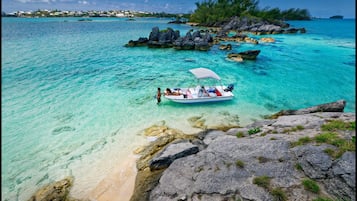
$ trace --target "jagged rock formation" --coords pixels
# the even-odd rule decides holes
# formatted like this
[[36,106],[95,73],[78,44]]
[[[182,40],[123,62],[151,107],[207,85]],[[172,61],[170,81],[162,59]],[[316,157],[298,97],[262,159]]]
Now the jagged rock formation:
[[279,34],[296,33],[300,32],[301,33],[305,33],[307,29],[303,28],[289,28],[290,25],[282,21],[269,22],[269,21],[258,18],[238,17],[236,16],[231,18],[228,22],[222,25],[221,24],[221,29],[217,34],[218,37],[225,37],[229,31],[235,31],[238,33],[247,32],[252,33],[257,35],[274,34]]
[[346,104],[346,101],[344,100],[337,100],[339,101],[328,103],[327,103],[311,107],[298,110],[284,110],[280,111],[277,113],[270,116],[269,118],[277,118],[278,116],[287,115],[292,115],[305,114],[317,112],[343,112]]
[[[319,143],[312,140],[302,145],[293,145],[301,138],[313,139],[322,133],[322,126],[331,121],[355,122],[355,113],[323,112],[316,111],[312,113],[307,113],[294,115],[280,116],[276,119],[268,119],[255,122],[243,128],[233,128],[225,132],[213,130],[209,130],[199,133],[196,137],[180,142],[191,146],[197,146],[200,151],[177,159],[172,162],[167,169],[163,170],[159,173],[155,172],[155,180],[151,182],[152,186],[146,186],[145,192],[134,191],[134,195],[142,195],[132,197],[131,201],[140,200],[188,200],[277,200],[281,196],[288,200],[312,200],[320,197],[355,201],[355,151],[344,151],[340,157],[333,156],[329,152],[340,149],[337,144]],[[341,139],[350,140],[355,137],[355,127],[354,130],[346,130],[336,131]],[[318,192],[313,193],[303,184],[307,177],[319,186]],[[266,187],[260,186],[254,181],[258,178],[267,178],[269,182]],[[160,158],[168,148],[153,157]],[[179,146],[179,142],[175,142],[175,146]],[[141,181],[147,181],[141,177]]]
[[160,31],[158,27],[153,27],[150,33],[149,38],[145,38],[141,37],[136,41],[130,40],[124,47],[148,46],[150,48],[174,48],[178,50],[198,50],[205,51],[209,50],[212,44],[213,40],[212,36],[207,31],[203,33],[199,31],[192,32],[192,30],[188,32],[184,37],[180,37],[180,33],[178,30],[174,31],[173,29],[169,28]]

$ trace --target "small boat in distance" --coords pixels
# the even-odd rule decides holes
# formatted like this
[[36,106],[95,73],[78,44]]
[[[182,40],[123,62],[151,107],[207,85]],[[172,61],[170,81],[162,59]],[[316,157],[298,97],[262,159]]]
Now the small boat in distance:
[[[209,86],[199,85],[199,83],[196,87],[180,88],[167,88],[165,91],[164,97],[169,100],[174,102],[181,103],[197,103],[212,102],[232,100],[234,98],[234,94],[232,92],[234,87],[233,84],[228,85],[227,87],[222,85],[222,82],[221,85]],[[188,70],[199,80],[204,79],[214,79],[217,81],[221,81],[221,79],[216,73],[209,69],[205,68],[197,68]]]

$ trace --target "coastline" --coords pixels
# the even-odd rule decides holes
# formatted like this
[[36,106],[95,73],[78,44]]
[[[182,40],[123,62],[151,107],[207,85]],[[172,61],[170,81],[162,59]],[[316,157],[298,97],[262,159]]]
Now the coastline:
[[[228,79],[233,81],[235,76],[237,79],[237,88],[239,91],[239,98],[230,105],[214,107],[209,106],[195,107],[194,111],[188,107],[184,107],[164,103],[164,104],[157,108],[155,103],[151,104],[151,100],[142,97],[149,97],[149,92],[143,93],[135,91],[135,93],[126,95],[131,103],[123,106],[123,104],[129,102],[125,99],[118,101],[116,97],[122,97],[122,91],[116,88],[112,91],[106,90],[104,94],[102,88],[93,88],[79,87],[73,84],[73,88],[82,95],[92,91],[97,90],[101,98],[98,99],[97,96],[89,95],[71,102],[66,102],[67,99],[62,99],[62,95],[70,100],[72,96],[67,96],[72,92],[67,87],[57,87],[63,91],[59,93],[55,90],[48,93],[41,90],[41,94],[44,93],[43,101],[34,93],[29,93],[28,97],[36,97],[34,102],[7,96],[4,98],[5,102],[5,107],[4,116],[9,118],[4,118],[5,125],[9,126],[4,130],[7,135],[5,135],[4,143],[5,147],[9,147],[5,152],[8,156],[7,158],[13,159],[14,153],[16,153],[15,161],[9,162],[4,156],[4,161],[10,171],[4,171],[5,190],[4,197],[8,197],[11,201],[16,196],[28,197],[28,194],[34,192],[25,187],[38,188],[45,184],[61,178],[67,174],[72,174],[72,170],[74,176],[79,178],[74,185],[80,180],[85,180],[81,183],[90,183],[84,187],[87,191],[79,196],[89,195],[89,191],[94,191],[99,184],[107,185],[107,189],[101,188],[104,200],[104,194],[110,192],[110,175],[115,175],[114,173],[118,168],[121,161],[126,159],[127,154],[123,157],[115,156],[116,159],[121,159],[116,161],[103,163],[99,162],[101,168],[91,163],[99,160],[111,160],[121,145],[128,145],[123,139],[129,139],[129,142],[133,142],[131,136],[137,135],[136,132],[129,131],[133,125],[143,125],[144,129],[156,122],[166,119],[172,121],[166,125],[172,126],[173,121],[181,127],[191,126],[186,119],[192,116],[200,116],[201,112],[206,114],[200,119],[205,119],[208,125],[217,120],[217,118],[206,119],[207,114],[206,111],[210,111],[210,116],[215,116],[219,114],[226,114],[228,110],[233,115],[239,115],[239,123],[241,124],[248,119],[258,119],[259,115],[256,114],[252,115],[249,113],[261,113],[264,115],[279,108],[293,108],[290,106],[296,106],[294,101],[290,101],[289,92],[280,91],[276,85],[272,85],[272,90],[267,89],[268,84],[260,84],[261,80],[269,80],[269,76],[273,77],[275,81],[280,79],[273,76],[282,74],[278,74],[285,71],[284,76],[288,74],[292,68],[296,67],[299,77],[306,77],[306,81],[311,80],[298,72],[304,72],[301,68],[291,64],[291,69],[285,67],[279,63],[275,64],[276,60],[286,58],[280,57],[270,56],[270,52],[267,52],[269,44],[262,47],[264,54],[253,64],[251,63],[227,65],[219,60],[215,61],[213,66],[219,66],[219,71],[228,74]],[[298,80],[292,79],[297,84],[292,86],[290,81],[284,77],[284,85],[286,82],[289,87],[288,91],[292,91],[297,101],[304,99],[303,106],[314,102],[309,100],[309,96],[318,101],[330,100],[329,96],[324,93],[318,84],[314,85],[310,84],[309,88],[319,92],[317,97],[308,93],[308,89],[305,94],[305,85],[299,85]],[[341,89],[342,85],[338,85],[338,92],[332,83],[336,80],[330,77],[329,79],[323,80],[322,84],[330,80],[332,87],[327,85],[330,92],[334,92],[335,96],[344,95],[342,97],[349,95],[353,96],[353,92]],[[50,100],[45,97],[52,97],[50,94],[61,94],[60,98],[53,98],[57,103],[48,102],[50,110],[45,116],[41,111],[47,108],[47,103],[42,103],[46,100]],[[126,120],[121,120],[123,114],[118,108],[127,108],[131,117],[139,114],[140,119],[134,118],[122,118]],[[206,64],[204,57],[194,55],[196,59],[184,64],[191,65],[197,65],[195,62]],[[17,171],[16,166],[21,167],[24,162],[31,171],[24,171],[20,174],[16,174]],[[343,68],[336,68],[331,64],[332,68],[343,70],[355,69],[350,67],[355,63],[352,61],[347,64],[343,64]],[[22,119],[16,114],[10,113],[11,111],[18,110],[26,112],[20,114],[32,114],[26,116]],[[169,76],[173,78],[176,74],[180,74],[187,69],[179,69],[181,70],[164,76],[166,82]],[[33,147],[37,150],[25,149],[31,146],[31,139],[39,139]],[[14,87],[14,90],[7,90],[9,86],[6,86],[7,94],[16,94],[18,87]],[[23,159],[19,155],[26,152],[35,157],[27,157]],[[139,49],[133,52],[142,55],[148,51]],[[27,104],[19,108],[15,103],[27,103],[32,106],[27,108]],[[191,56],[182,51],[182,61],[186,63],[183,59]],[[312,55],[317,54],[326,53],[325,49],[321,47],[321,51],[312,53]],[[16,120],[15,122],[23,124],[23,128],[18,127],[15,123],[12,126],[12,120]],[[24,152],[18,152],[17,149],[10,149],[10,147],[20,147]],[[38,133],[36,136],[29,135],[29,139],[21,136],[27,136],[26,130],[29,134]],[[347,47],[354,47],[354,45],[342,43],[340,44]],[[344,80],[351,80],[350,76],[343,75]],[[160,63],[151,57],[149,62],[156,63]],[[266,58],[271,58],[268,65],[263,68],[266,63]],[[221,52],[216,52],[220,58],[225,58]],[[70,86],[70,83],[60,80],[65,86]],[[312,63],[313,67],[309,66],[309,70],[319,66]],[[41,89],[45,88],[49,85],[44,82]],[[88,79],[88,83],[96,83],[92,79]],[[280,42],[286,42],[287,38],[283,37]],[[280,44],[272,44],[272,51],[275,46],[280,46]],[[330,69],[324,69],[321,73],[325,78],[324,72]],[[109,77],[104,70],[103,75],[105,78]],[[354,106],[349,106],[349,111],[354,110]],[[87,174],[91,179],[82,179]],[[31,83],[38,85],[36,81],[31,79]],[[70,69],[66,69],[63,72],[71,73]],[[35,172],[41,168],[41,171],[36,176]],[[31,86],[23,89],[37,89]],[[42,154],[44,149],[48,150],[47,154]],[[17,178],[17,180],[5,180],[8,178]],[[127,168],[124,164],[122,170],[122,173]],[[103,78],[104,83],[112,84]],[[126,93],[132,92],[124,87]],[[43,117],[50,121],[43,122]],[[24,194],[22,194],[22,189],[27,189]],[[82,56],[84,60],[93,61]],[[243,72],[234,73],[237,69]],[[274,71],[279,67],[282,71]],[[159,72],[167,72],[163,68]],[[12,146],[12,142],[16,142],[16,146]],[[293,51],[292,56],[299,52]],[[342,57],[343,59],[348,62],[348,58]],[[315,84],[319,79],[313,79]],[[154,50],[157,54],[162,51]],[[91,68],[91,64],[84,63]],[[16,77],[9,76],[16,81]],[[87,171],[90,167],[94,171]],[[32,179],[29,179],[28,175],[32,175]],[[310,74],[321,75],[315,72]],[[166,64],[170,61],[164,59]],[[146,66],[144,62],[139,65]],[[124,86],[122,82],[119,89]],[[20,136],[23,138],[17,138],[13,136]],[[46,146],[41,143],[46,141]],[[108,178],[108,183],[103,181]],[[328,63],[336,63],[329,60]],[[289,57],[293,62],[295,59]],[[116,111],[111,112],[114,107]],[[163,57],[157,56],[160,60]],[[76,94],[75,97],[82,97]],[[84,140],[77,140],[82,137]],[[33,60],[29,59],[29,64]],[[41,110],[36,106],[41,106]],[[149,118],[153,122],[148,122]],[[42,125],[39,129],[37,125]],[[16,128],[16,132],[11,132]],[[162,66],[157,65],[158,69]],[[161,82],[157,81],[154,85]],[[149,106],[145,107],[146,102]],[[48,135],[49,140],[45,139]],[[25,43],[26,48],[29,45]],[[22,63],[16,60],[16,63]],[[335,72],[331,74],[336,74],[339,72]],[[86,106],[95,106],[90,108]],[[108,154],[110,151],[114,154]],[[171,51],[166,54],[170,55]],[[129,146],[133,149],[136,147]],[[308,35],[308,43],[310,37]],[[9,46],[10,51],[12,46]],[[327,96],[327,99],[322,98]],[[23,156],[28,156],[24,153]],[[61,105],[62,102],[66,104]],[[245,114],[249,112],[248,116]],[[43,155],[47,157],[42,158]],[[99,177],[95,174],[98,173]],[[86,69],[83,69],[86,73]],[[166,85],[172,85],[171,83]],[[324,42],[324,40],[319,41]],[[37,90],[32,91],[37,92]],[[299,91],[299,93],[294,92]],[[226,120],[226,118],[221,119]],[[97,180],[92,179],[97,178]]]

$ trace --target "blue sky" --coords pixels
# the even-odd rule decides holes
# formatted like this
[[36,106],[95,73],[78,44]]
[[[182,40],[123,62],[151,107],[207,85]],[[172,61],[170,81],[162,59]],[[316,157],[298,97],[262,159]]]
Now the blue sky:
[[[128,10],[175,13],[186,13],[194,11],[196,9],[195,2],[205,0],[2,0],[2,11],[9,12],[17,11],[21,10],[26,11],[41,9],[47,9],[51,10],[55,9],[64,10]],[[273,8],[277,7],[283,10],[291,8],[297,8],[308,9],[313,17],[329,17],[333,15],[342,15],[346,18],[355,18],[355,0],[259,0],[259,7],[261,8],[268,7]]]

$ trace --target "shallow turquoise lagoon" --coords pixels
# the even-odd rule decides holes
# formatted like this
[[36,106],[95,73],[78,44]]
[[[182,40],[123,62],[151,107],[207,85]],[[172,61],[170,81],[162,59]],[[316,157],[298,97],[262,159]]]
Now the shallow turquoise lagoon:
[[[2,200],[27,200],[36,189],[46,184],[70,175],[75,177],[73,196],[80,198],[87,194],[135,148],[148,141],[142,134],[142,130],[156,124],[165,124],[191,134],[199,130],[190,126],[188,119],[194,116],[201,116],[209,125],[232,124],[246,125],[254,120],[283,109],[295,109],[343,99],[347,101],[346,112],[355,112],[355,20],[321,20],[289,22],[293,27],[308,29],[306,34],[259,36],[251,36],[257,39],[261,37],[273,37],[277,42],[256,45],[248,44],[233,44],[233,52],[255,49],[262,50],[257,60],[237,63],[225,59],[228,52],[219,50],[217,46],[213,46],[209,52],[189,51],[178,51],[170,49],[127,48],[123,47],[129,40],[148,37],[152,27],[159,26],[161,30],[169,27],[179,30],[182,36],[193,27],[185,25],[166,24],[170,19],[143,18],[132,21],[115,18],[95,18],[88,22],[78,22],[78,18],[39,18],[33,19],[11,18],[2,18],[2,193]],[[164,99],[158,107],[154,96],[158,87],[183,87],[196,83],[188,69],[207,66],[221,76],[224,84],[234,83],[235,100],[229,102],[193,105],[182,105],[169,102]]]

